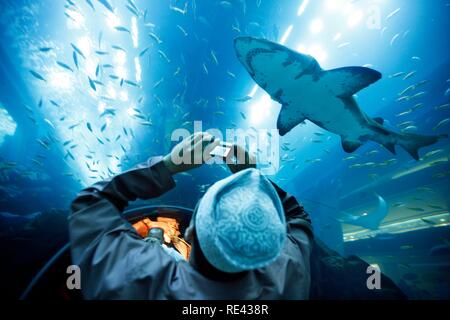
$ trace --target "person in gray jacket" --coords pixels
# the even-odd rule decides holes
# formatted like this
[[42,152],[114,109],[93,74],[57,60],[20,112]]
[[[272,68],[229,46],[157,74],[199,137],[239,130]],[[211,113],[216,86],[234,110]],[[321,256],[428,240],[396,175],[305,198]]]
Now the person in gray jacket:
[[310,286],[310,256],[313,238],[311,223],[308,215],[295,199],[261,174],[249,160],[250,156],[243,147],[235,146],[235,151],[244,151],[246,161],[242,163],[228,163],[232,175],[213,184],[198,202],[185,236],[192,245],[189,261],[174,259],[159,243],[143,241],[136,231],[121,215],[130,201],[155,198],[175,187],[173,175],[198,167],[208,160],[206,155],[200,164],[193,164],[191,160],[180,163],[173,160],[176,156],[188,154],[191,159],[206,154],[220,142],[207,133],[198,133],[181,142],[166,157],[155,157],[134,169],[120,174],[107,181],[99,182],[81,191],[72,203],[69,224],[72,259],[81,269],[82,292],[85,299],[247,299],[308,299]]

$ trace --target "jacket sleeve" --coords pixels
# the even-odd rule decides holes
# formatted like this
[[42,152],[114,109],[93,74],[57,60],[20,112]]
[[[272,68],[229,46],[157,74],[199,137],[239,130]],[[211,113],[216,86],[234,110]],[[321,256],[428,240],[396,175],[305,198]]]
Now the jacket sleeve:
[[288,233],[295,237],[296,233],[300,231],[307,234],[311,238],[313,238],[313,231],[311,221],[309,215],[293,196],[289,194],[279,187],[279,186],[272,182],[282,202],[282,203],[286,218],[286,222],[288,226]]
[[134,169],[118,175],[108,181],[102,181],[82,191],[73,202],[71,207],[72,212],[69,218],[69,226],[72,257],[73,263],[79,266],[81,270],[81,280],[83,296],[88,299],[153,299],[161,294],[165,287],[160,284],[169,282],[176,272],[176,262],[164,252],[161,246],[142,241],[134,229],[121,215],[128,202],[138,199],[147,199],[157,197],[174,187],[175,183],[170,173],[162,162],[162,157],[157,157]]
[[287,230],[287,236],[290,243],[289,245],[285,246],[284,252],[295,265],[298,273],[303,278],[302,285],[294,290],[301,291],[304,297],[308,297],[310,288],[311,277],[310,260],[313,243],[313,231],[310,218],[308,214],[295,198],[284,191],[274,183],[273,184],[282,202],[286,218]]

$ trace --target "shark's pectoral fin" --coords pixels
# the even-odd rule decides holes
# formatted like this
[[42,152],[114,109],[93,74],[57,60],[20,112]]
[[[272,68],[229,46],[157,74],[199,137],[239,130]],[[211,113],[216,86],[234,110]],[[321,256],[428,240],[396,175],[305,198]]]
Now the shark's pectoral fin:
[[325,74],[321,77],[320,81],[324,81],[324,84],[338,97],[342,98],[349,97],[373,83],[379,80],[382,76],[380,72],[369,68],[361,67],[345,67],[326,71]]
[[296,113],[294,108],[288,105],[283,105],[280,112],[277,122],[277,127],[279,131],[280,136],[283,136],[291,130],[296,126],[306,120],[306,118]]
[[345,152],[350,153],[354,152],[355,151],[361,146],[362,146],[362,143],[358,141],[353,141],[345,140],[343,137],[342,140],[342,146]]

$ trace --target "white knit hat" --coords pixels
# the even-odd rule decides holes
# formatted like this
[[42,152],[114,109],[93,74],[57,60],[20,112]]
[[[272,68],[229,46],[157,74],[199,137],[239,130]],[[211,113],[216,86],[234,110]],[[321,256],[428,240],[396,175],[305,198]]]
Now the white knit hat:
[[286,236],[285,214],[279,197],[271,182],[256,169],[247,169],[220,181],[211,186],[199,203],[194,219],[196,232],[202,252],[208,261],[216,268],[225,272],[234,273],[259,268],[266,266],[275,260],[282,250]]

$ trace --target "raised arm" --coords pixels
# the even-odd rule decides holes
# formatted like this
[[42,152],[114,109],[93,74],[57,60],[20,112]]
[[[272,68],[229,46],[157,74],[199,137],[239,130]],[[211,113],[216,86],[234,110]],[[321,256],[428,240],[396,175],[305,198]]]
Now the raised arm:
[[[79,265],[81,269],[82,292],[87,299],[159,299],[170,298],[173,287],[179,286],[179,281],[185,281],[185,277],[179,277],[180,269],[176,261],[164,251],[160,245],[143,241],[134,229],[121,215],[128,202],[138,199],[150,199],[161,195],[175,186],[172,174],[192,169],[202,164],[185,163],[177,164],[172,162],[171,156],[153,158],[134,169],[118,175],[110,180],[97,183],[81,192],[72,203],[72,212],[69,218],[69,226],[73,263]],[[216,144],[210,136],[201,134],[190,137],[174,148],[174,152],[178,153],[183,151],[188,153],[203,152],[205,145],[212,146]]]
[[[161,157],[150,159],[148,163],[141,165],[137,168],[118,175],[108,181],[102,181],[82,191],[72,203],[72,213],[69,217],[69,225],[73,264],[79,265],[81,269],[82,290],[85,297],[89,299],[134,299],[147,299],[157,289],[153,280],[175,267],[173,261],[157,246],[144,242],[129,223],[120,216],[128,202],[138,199],[147,199],[159,196],[174,187],[175,183],[170,173],[164,164]],[[145,288],[141,287],[135,288],[135,276],[148,276]],[[145,275],[136,271],[145,263],[149,272]]]

